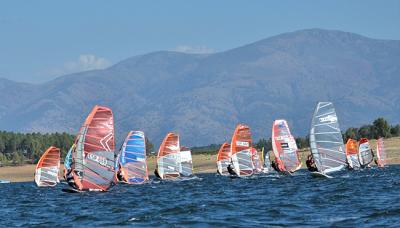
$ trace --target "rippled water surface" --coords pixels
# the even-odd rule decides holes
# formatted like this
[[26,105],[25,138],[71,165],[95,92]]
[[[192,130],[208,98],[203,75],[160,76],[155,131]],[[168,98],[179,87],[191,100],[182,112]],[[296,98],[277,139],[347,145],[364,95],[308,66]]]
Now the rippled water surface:
[[122,226],[126,225],[145,226],[199,226],[271,226],[298,225],[321,226],[339,225],[356,226],[365,225],[369,226],[384,225],[400,227],[400,166],[391,166],[384,169],[373,168],[366,170],[342,173],[332,179],[324,179],[312,178],[307,171],[303,170],[291,177],[273,174],[246,179],[233,179],[212,174],[200,174],[197,179],[177,182],[154,182],[139,186],[119,185],[104,193],[95,192],[81,193],[65,193],[60,190],[68,185],[61,184],[54,188],[37,188],[34,183],[22,183],[0,184],[1,199],[0,216],[0,226],[106,226]]

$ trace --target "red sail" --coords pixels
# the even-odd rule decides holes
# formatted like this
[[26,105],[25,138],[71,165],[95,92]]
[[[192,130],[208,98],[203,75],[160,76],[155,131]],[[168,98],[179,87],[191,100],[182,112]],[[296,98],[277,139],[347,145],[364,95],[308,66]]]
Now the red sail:
[[84,122],[78,135],[75,142],[76,146],[73,152],[73,160],[72,171],[75,187],[81,190],[92,190],[103,191],[111,187],[114,181],[114,152],[115,148],[114,133],[114,122],[112,110],[110,108],[101,106],[95,106]]

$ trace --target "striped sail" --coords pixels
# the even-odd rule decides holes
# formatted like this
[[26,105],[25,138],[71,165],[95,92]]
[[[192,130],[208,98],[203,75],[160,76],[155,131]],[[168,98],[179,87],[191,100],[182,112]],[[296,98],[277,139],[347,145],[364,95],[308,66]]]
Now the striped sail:
[[376,151],[377,155],[377,164],[379,167],[383,167],[386,166],[386,157],[384,145],[384,140],[383,138],[379,138],[377,141]]
[[58,175],[60,166],[60,149],[55,147],[49,147],[44,153],[38,162],[38,163],[35,170],[35,182],[37,186],[41,187],[50,186],[55,186],[58,182],[59,184],[59,179]]
[[318,171],[324,173],[329,173],[341,170],[346,167],[346,156],[342,136],[334,106],[331,102],[319,102],[313,115],[310,133],[310,144],[312,155],[317,167]]
[[71,166],[72,170],[71,174],[74,182],[69,182],[73,188],[83,191],[104,191],[109,189],[114,183],[114,168],[115,164],[114,155],[115,151],[114,130],[114,122],[112,110],[110,108],[101,106],[95,106],[84,122],[76,139],[75,143],[76,145],[72,152],[72,162]]
[[296,142],[294,138],[291,134],[286,120],[276,120],[273,122],[272,135],[272,144],[273,150],[278,166],[281,171],[288,171],[293,172],[300,169],[301,165],[300,161],[298,157],[298,150]]
[[147,162],[146,153],[146,147],[145,136],[142,131],[132,131],[128,133],[120,152],[118,157],[118,161],[120,165],[120,172],[125,182],[129,184],[140,184],[145,182],[149,179],[148,174]]
[[371,148],[370,147],[369,140],[365,138],[361,138],[359,142],[359,150],[358,157],[361,167],[364,167],[370,164],[373,160],[373,153]]
[[358,144],[356,140],[352,139],[348,139],[348,140],[346,144],[346,157],[349,168],[353,169],[357,169],[360,168],[360,164],[358,158]]
[[227,168],[231,163],[231,147],[229,143],[225,142],[221,145],[221,146],[218,152],[217,159],[217,165],[218,173],[225,176],[230,175]]
[[236,174],[240,177],[251,176],[253,173],[253,163],[251,155],[252,141],[250,128],[246,125],[240,124],[237,125],[231,141],[231,158],[234,170]]
[[189,148],[185,147],[181,147],[180,152],[180,172],[181,176],[185,177],[192,176],[193,174],[193,165],[191,152]]
[[159,175],[161,179],[168,179],[180,177],[181,164],[180,161],[180,148],[179,135],[172,133],[168,133],[164,139],[159,149],[157,157],[157,170]]

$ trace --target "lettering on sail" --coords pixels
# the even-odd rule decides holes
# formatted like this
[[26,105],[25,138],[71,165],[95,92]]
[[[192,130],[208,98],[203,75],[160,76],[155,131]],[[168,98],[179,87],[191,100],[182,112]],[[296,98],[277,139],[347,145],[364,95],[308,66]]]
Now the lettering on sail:
[[238,146],[242,146],[247,147],[249,146],[249,142],[236,141],[236,145]]
[[319,118],[319,121],[322,123],[326,122],[335,123],[337,122],[337,116],[335,115],[327,115],[329,116]]
[[87,156],[87,159],[95,162],[99,164],[104,167],[108,168],[112,168],[107,164],[107,159],[105,157],[99,156],[95,154],[91,153],[90,152]]

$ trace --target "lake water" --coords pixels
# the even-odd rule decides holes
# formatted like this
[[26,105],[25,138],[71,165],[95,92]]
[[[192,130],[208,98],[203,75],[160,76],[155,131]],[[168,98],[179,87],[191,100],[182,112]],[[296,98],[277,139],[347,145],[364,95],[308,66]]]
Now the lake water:
[[61,192],[67,185],[61,184],[54,188],[37,188],[33,182],[4,184],[0,184],[0,226],[51,226],[163,226],[168,227],[195,226],[199,227],[236,226],[248,227],[253,226],[366,226],[382,225],[400,227],[400,166],[391,166],[384,169],[374,168],[360,171],[346,172],[338,175],[332,179],[324,179],[312,178],[307,170],[301,170],[291,177],[273,174],[246,179],[233,179],[212,174],[200,174],[198,179],[176,182],[154,182],[139,186],[117,185],[108,192],[91,192],[79,194]]

